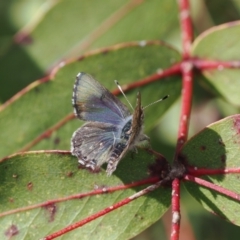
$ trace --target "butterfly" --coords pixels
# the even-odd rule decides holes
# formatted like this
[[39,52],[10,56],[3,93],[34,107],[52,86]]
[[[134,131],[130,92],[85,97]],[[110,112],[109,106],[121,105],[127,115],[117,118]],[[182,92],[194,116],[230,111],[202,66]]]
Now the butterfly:
[[116,97],[111,93],[89,74],[82,72],[77,75],[73,90],[72,103],[75,115],[81,120],[88,122],[74,132],[71,141],[71,153],[78,158],[79,164],[93,170],[98,170],[103,163],[107,162],[107,167],[106,171],[108,176],[114,172],[119,162],[129,149],[135,148],[138,143],[150,139],[142,133],[144,116],[143,109],[141,105],[141,96],[139,92],[137,95],[137,102],[133,114],[131,114],[127,107]]

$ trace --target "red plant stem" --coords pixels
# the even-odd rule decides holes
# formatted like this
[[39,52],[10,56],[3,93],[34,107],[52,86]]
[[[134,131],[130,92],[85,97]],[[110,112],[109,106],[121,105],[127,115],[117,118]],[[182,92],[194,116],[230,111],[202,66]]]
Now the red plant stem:
[[126,198],[119,202],[96,213],[78,222],[68,226],[67,227],[56,232],[43,238],[42,240],[50,240],[60,236],[66,233],[84,225],[108,213],[119,208],[146,194],[155,190],[160,186],[161,186],[162,181],[160,181],[138,192],[127,198]]
[[182,103],[180,119],[180,124],[178,132],[178,140],[176,149],[176,153],[175,160],[177,160],[177,156],[184,143],[186,142],[188,134],[188,129],[190,118],[191,108],[192,98],[193,84],[193,80],[192,63],[187,61],[186,61],[182,63],[182,76],[183,80],[182,91]]
[[240,61],[223,61],[211,60],[195,58],[192,58],[191,61],[193,63],[194,67],[200,70],[211,69],[218,69],[220,71],[224,69],[225,68],[240,68]]
[[[178,162],[178,155],[183,145],[187,139],[188,133],[188,129],[190,117],[191,109],[192,98],[193,82],[193,75],[192,68],[193,70],[193,65],[190,59],[190,51],[192,39],[192,26],[190,16],[190,9],[188,0],[179,0],[178,5],[179,3],[180,17],[180,21],[182,36],[183,53],[182,57],[184,61],[183,61],[181,65],[182,75],[182,102],[180,120],[180,124],[178,132],[178,137],[175,154],[174,162]],[[180,179],[174,179],[172,183],[172,213],[171,236],[171,240],[178,240],[180,231]]]
[[240,171],[240,168],[236,168],[220,169],[214,169],[198,168],[192,168],[188,167],[187,170],[187,172],[191,175],[195,176],[208,175],[217,175],[221,174],[238,173],[239,175]]
[[[183,84],[182,87],[182,104],[180,120],[180,124],[178,134],[178,138],[175,155],[174,162],[178,161],[178,155],[183,145],[187,139],[188,133],[188,127],[190,118],[191,108],[193,84],[193,78],[192,65],[190,62],[186,61],[182,63]],[[172,190],[174,194],[172,196],[172,217],[171,236],[171,240],[178,240],[179,238],[180,226],[180,180],[178,179],[174,179],[172,183]]]
[[176,149],[175,160],[176,161],[179,152],[182,146],[185,142],[187,140],[189,120],[190,120],[191,106],[192,99],[193,77],[193,73],[192,71],[193,65],[190,58],[190,49],[192,37],[192,27],[191,23],[190,14],[189,4],[188,0],[179,0],[180,18],[180,22],[182,33],[183,55],[184,60],[181,65],[182,75],[182,106],[181,111],[180,124],[178,134],[178,140]]
[[[124,92],[126,92],[133,89],[144,86],[150,83],[157,81],[162,78],[178,74],[182,73],[181,72],[181,63],[177,63],[169,68],[157,73],[151,75],[145,78],[134,82],[126,85],[121,85],[122,88]],[[118,88],[115,90],[111,92],[115,95],[117,95],[121,93],[119,89]]]
[[179,239],[180,221],[180,180],[178,179],[174,179],[172,183],[172,217],[171,234],[171,240],[177,240]]
[[238,194],[229,190],[219,186],[207,181],[200,178],[195,177],[190,175],[185,175],[184,178],[184,180],[190,181],[198,184],[199,185],[203,186],[209,189],[211,189],[222,194],[238,201],[240,201],[240,194]]
[[188,59],[190,56],[190,50],[193,36],[192,29],[192,25],[190,15],[190,10],[189,1],[187,0],[179,0],[180,19],[181,30],[182,34],[182,38],[183,54],[183,59]]
[[92,196],[100,194],[112,193],[113,192],[126,189],[144,185],[156,183],[160,179],[157,177],[153,177],[143,180],[134,182],[134,183],[127,184],[111,187],[105,187],[88,192],[76,194],[65,197],[63,197],[46,201],[41,203],[34,204],[24,207],[18,208],[0,213],[0,217],[1,217],[12,214],[30,210],[41,207],[45,207],[54,204],[61,202],[62,202],[75,199],[81,199],[85,197]]

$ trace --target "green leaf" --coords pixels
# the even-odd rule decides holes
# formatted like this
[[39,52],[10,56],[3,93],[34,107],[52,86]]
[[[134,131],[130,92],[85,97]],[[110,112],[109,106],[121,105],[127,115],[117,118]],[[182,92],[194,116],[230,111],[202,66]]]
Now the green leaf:
[[[229,1],[209,1],[203,2],[205,3],[211,17],[211,20],[214,21],[215,25],[217,25],[228,22],[239,20],[239,18],[240,6],[239,1],[231,0]],[[218,14],[223,10],[224,10],[224,14]]]
[[[118,168],[111,177],[107,177],[106,173],[103,169],[100,173],[90,174],[88,170],[78,169],[78,164],[75,157],[69,154],[57,153],[32,152],[16,155],[0,163],[0,194],[1,198],[0,205],[0,213],[21,207],[26,207],[34,204],[75,194],[88,192],[98,188],[120,185],[147,178],[148,165],[154,162],[155,157],[144,151],[140,150],[138,154],[129,154],[120,163]],[[112,205],[133,194],[137,191],[144,188],[144,186],[140,187],[72,200],[54,204],[49,207],[38,208],[9,215],[0,218],[0,223],[1,239],[8,240],[7,231],[13,225],[19,231],[16,235],[16,239],[22,239],[26,240],[39,239],[64,227],[72,223],[79,221],[96,212]],[[164,188],[159,189],[128,204],[98,219],[59,238],[60,239],[129,239],[142,231],[160,218],[170,205],[170,199],[171,193],[170,189]]]
[[[193,45],[192,52],[193,56],[204,59],[227,61],[239,61],[240,49],[239,35],[240,33],[240,21],[235,21],[237,22],[224,24],[210,29],[206,31],[196,38]],[[235,105],[240,106],[240,97],[238,89],[240,88],[240,83],[239,79],[240,71],[239,69],[226,69],[222,68],[224,69],[204,70],[203,73],[208,80],[207,84],[216,91],[223,96],[226,100]]]
[[[6,17],[4,27],[8,26],[7,34],[0,38],[0,43],[5,42],[0,59],[0,79],[3,79],[0,91],[1,100],[5,100],[35,79],[42,77],[51,67],[63,59],[74,56],[78,56],[87,50],[115,44],[121,42],[154,39],[161,39],[179,45],[179,27],[177,13],[177,6],[175,0],[162,0],[160,3],[158,0],[142,1],[105,1],[104,4],[100,1],[90,0],[86,1],[72,0],[63,1],[55,0],[48,0],[40,5],[39,1],[33,3],[27,2],[20,4],[19,1],[13,1],[12,4],[3,4],[2,11]],[[23,24],[28,20],[26,25],[20,30],[19,21]],[[25,19],[16,19],[19,15],[27,17]],[[12,37],[12,33],[18,31],[17,35]]]
[[[210,125],[187,142],[182,149],[181,154],[184,160],[188,166],[199,168],[214,169],[234,169],[239,168],[240,150],[239,144],[240,142],[240,115],[233,115]],[[240,221],[239,217],[240,211],[239,202],[231,199],[225,196],[200,186],[194,183],[185,182],[185,186],[193,197],[202,204],[205,209],[237,225],[240,225]],[[240,174],[228,173],[230,174],[218,175],[204,175],[202,178],[219,186],[223,187],[239,194],[240,185],[239,180]]]
[[[99,52],[95,54],[88,54],[78,61],[74,61],[67,63],[57,71],[50,81],[43,83],[39,82],[35,82],[33,87],[29,86],[29,91],[0,112],[0,142],[4,143],[0,146],[0,156],[6,156],[22,149],[30,144],[34,143],[34,140],[42,134],[46,133],[42,139],[43,141],[34,147],[34,149],[69,149],[72,133],[84,122],[76,121],[69,121],[57,132],[55,131],[49,139],[48,130],[58,123],[69,114],[73,112],[71,104],[72,90],[76,74],[81,71],[87,72],[94,76],[106,87],[111,90],[116,87],[113,80],[117,79],[121,85],[133,82],[155,73],[161,68],[166,69],[175,61],[179,61],[180,56],[176,51],[157,41],[148,43],[144,48],[137,43],[131,43],[109,49],[109,51]],[[173,103],[180,96],[180,82],[177,77],[170,77],[163,80],[152,83],[140,89],[136,89],[127,94],[131,103],[135,105],[137,91],[140,90],[142,95],[142,101],[143,107],[155,101],[168,94],[171,96],[165,101],[150,107],[145,110],[145,125],[147,130],[153,127],[157,122],[159,118]]]

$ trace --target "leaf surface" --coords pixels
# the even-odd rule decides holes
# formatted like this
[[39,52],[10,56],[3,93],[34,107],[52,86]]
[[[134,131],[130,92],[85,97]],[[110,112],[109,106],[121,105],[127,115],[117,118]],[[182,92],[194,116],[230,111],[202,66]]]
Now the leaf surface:
[[[188,166],[196,168],[217,169],[236,169],[240,167],[240,115],[238,114],[226,118],[210,125],[200,132],[187,142],[183,148],[181,153]],[[239,217],[240,209],[239,202],[238,202],[227,197],[212,190],[207,189],[196,184],[195,183],[185,182],[185,186],[193,197],[202,204],[205,209],[239,226],[240,224]],[[230,174],[209,175],[200,177],[212,183],[239,194],[240,184],[239,182],[240,174],[229,173]]]

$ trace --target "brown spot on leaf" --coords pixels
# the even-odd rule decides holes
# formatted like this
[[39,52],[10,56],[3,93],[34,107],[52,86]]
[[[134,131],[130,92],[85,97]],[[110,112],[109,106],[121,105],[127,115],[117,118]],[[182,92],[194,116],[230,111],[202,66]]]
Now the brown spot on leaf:
[[38,93],[40,92],[40,89],[37,87],[35,87],[34,90],[37,94]]
[[57,209],[56,205],[54,204],[49,204],[44,207],[47,212],[49,216],[49,220],[47,221],[51,222],[54,221],[55,216]]
[[109,53],[109,49],[104,49],[102,52],[103,55],[105,55]]
[[58,137],[57,136],[54,140],[54,144],[57,145],[60,143],[60,138]]
[[33,187],[33,183],[31,182],[30,181],[27,185],[27,189],[30,191],[32,191]]
[[225,144],[221,138],[219,138],[218,143],[223,146],[225,147]]
[[33,43],[33,39],[29,34],[22,32],[20,33],[15,35],[14,39],[15,43],[19,44],[20,45],[28,45]]
[[240,134],[240,115],[238,115],[233,118],[234,129],[236,130],[237,134]]
[[81,56],[76,60],[81,61],[85,58],[85,56]]
[[159,179],[163,179],[168,175],[169,171],[169,165],[164,156],[159,153],[149,149],[147,151],[150,153],[155,155],[155,161],[154,163],[149,165],[148,167],[148,171],[151,176],[157,176],[161,178]]
[[9,202],[12,202],[10,203],[14,202],[14,198],[9,198]]
[[221,155],[221,161],[222,163],[226,163],[226,155],[224,154],[225,155]]
[[5,232],[5,236],[6,236],[10,239],[14,236],[18,234],[19,232],[19,231],[16,225],[12,224]]
[[137,219],[142,220],[145,218],[137,214],[135,214],[135,218],[139,218]]
[[200,146],[200,150],[204,151],[205,149],[206,151],[206,146]]
[[67,177],[72,177],[73,176],[73,172],[72,171],[68,171],[70,172],[67,172],[66,176],[67,174]]

